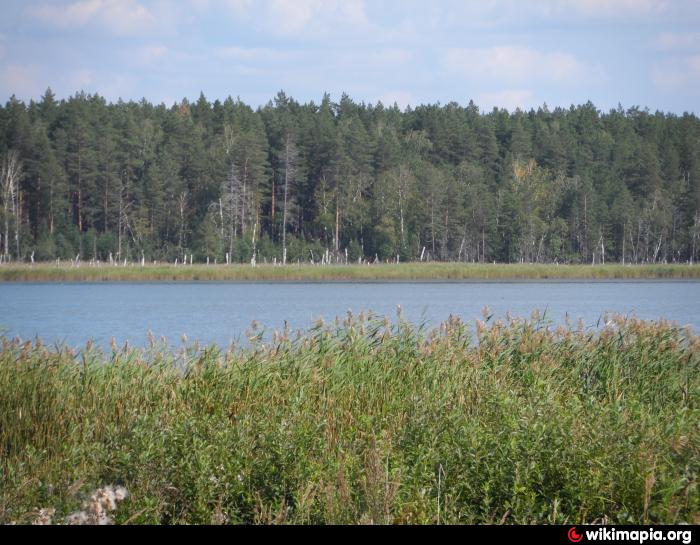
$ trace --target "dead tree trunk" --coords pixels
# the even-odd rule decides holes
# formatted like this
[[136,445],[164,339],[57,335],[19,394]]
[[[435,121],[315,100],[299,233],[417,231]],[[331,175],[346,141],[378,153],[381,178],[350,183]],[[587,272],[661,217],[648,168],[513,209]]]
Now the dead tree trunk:
[[[185,191],[180,194],[179,199],[179,229],[178,246],[179,254],[184,256],[183,252],[185,239],[185,214],[187,202],[187,192]],[[182,258],[186,260],[186,257]]]
[[8,152],[3,161],[0,171],[0,196],[2,196],[4,221],[4,240],[3,253],[4,261],[9,260],[9,222],[11,213],[15,217],[16,221],[15,237],[17,249],[17,256],[19,260],[19,225],[20,225],[18,208],[19,188],[19,182],[22,176],[22,168],[18,152],[13,150]]
[[336,191],[336,206],[335,229],[335,240],[334,247],[335,245],[334,251],[335,250],[336,259],[337,261],[339,250],[339,231],[340,215],[339,198],[337,188]]
[[283,159],[284,165],[284,194],[282,226],[283,234],[282,240],[283,244],[283,256],[282,263],[286,266],[287,256],[287,248],[286,241],[287,225],[289,202],[289,185],[294,182],[296,171],[297,151],[294,143],[292,140],[291,135],[287,134],[285,141],[285,146]]

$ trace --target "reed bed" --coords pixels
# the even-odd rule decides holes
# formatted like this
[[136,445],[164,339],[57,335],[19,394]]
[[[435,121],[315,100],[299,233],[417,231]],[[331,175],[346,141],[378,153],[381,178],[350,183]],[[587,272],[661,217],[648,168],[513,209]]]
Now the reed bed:
[[436,263],[375,264],[367,265],[330,265],[292,264],[285,266],[261,265],[254,267],[247,265],[149,265],[141,266],[137,264],[113,266],[83,262],[78,266],[71,265],[39,264],[35,265],[9,264],[0,265],[0,282],[25,281],[58,282],[148,281],[394,281],[537,280],[558,279],[562,280],[669,279],[700,279],[700,265],[628,265],[612,264],[592,266],[588,265],[484,264]]
[[700,338],[672,324],[611,316],[593,331],[574,325],[555,327],[538,318],[492,322],[485,318],[472,327],[453,317],[432,331],[401,321],[349,315],[346,319],[299,334],[279,332],[271,342],[252,329],[248,346],[222,351],[216,347],[185,346],[177,353],[155,343],[144,349],[116,349],[107,354],[89,346],[79,351],[4,338],[0,347],[0,523],[29,524],[49,514],[60,523],[88,502],[92,491],[104,486],[122,487],[129,495],[110,515],[118,524],[325,523],[464,523],[667,524],[700,522]]

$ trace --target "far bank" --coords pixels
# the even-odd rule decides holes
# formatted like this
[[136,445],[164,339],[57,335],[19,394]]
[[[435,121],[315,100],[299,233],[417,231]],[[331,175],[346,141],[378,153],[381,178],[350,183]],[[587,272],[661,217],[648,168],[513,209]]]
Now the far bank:
[[343,281],[347,282],[388,281],[451,281],[486,280],[490,281],[553,280],[644,280],[671,279],[700,280],[700,265],[664,264],[644,265],[607,264],[603,265],[503,264],[420,263],[356,265],[331,265],[291,264],[285,266],[261,265],[254,267],[247,265],[176,265],[152,264],[143,266],[139,264],[115,265],[81,263],[77,265],[35,264],[7,264],[0,266],[0,282],[135,282],[142,281],[165,282],[219,281],[314,282]]

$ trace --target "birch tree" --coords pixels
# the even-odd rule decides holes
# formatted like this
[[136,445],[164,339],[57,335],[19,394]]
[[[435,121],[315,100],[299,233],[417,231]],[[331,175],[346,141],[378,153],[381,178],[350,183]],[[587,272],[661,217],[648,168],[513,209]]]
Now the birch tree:
[[397,193],[398,201],[399,226],[400,234],[400,246],[401,252],[405,252],[406,248],[406,230],[405,226],[406,208],[407,204],[414,181],[412,173],[407,165],[401,164],[398,169],[393,172],[394,184]]
[[178,197],[179,220],[178,231],[178,254],[182,256],[183,262],[186,259],[184,251],[185,238],[187,233],[186,230],[187,226],[186,221],[186,214],[188,207],[188,191],[182,191]]
[[283,217],[282,223],[283,235],[282,239],[283,249],[283,264],[286,264],[287,256],[287,248],[286,239],[289,209],[293,199],[290,195],[290,186],[296,181],[298,161],[299,155],[298,150],[291,136],[288,132],[285,137],[282,161],[284,176],[284,186]]
[[247,183],[247,170],[244,170],[243,176],[239,173],[239,169],[232,163],[227,177],[221,188],[221,197],[219,201],[219,213],[221,225],[221,231],[228,248],[229,255],[233,255],[234,242],[239,234],[243,234],[246,228],[246,218],[252,206],[252,195]]
[[2,166],[0,170],[0,196],[2,197],[4,224],[4,239],[3,252],[4,260],[7,261],[10,255],[9,250],[10,217],[12,216],[15,220],[15,240],[17,259],[20,259],[20,231],[19,194],[19,182],[22,176],[22,165],[17,151],[10,150],[3,159]]

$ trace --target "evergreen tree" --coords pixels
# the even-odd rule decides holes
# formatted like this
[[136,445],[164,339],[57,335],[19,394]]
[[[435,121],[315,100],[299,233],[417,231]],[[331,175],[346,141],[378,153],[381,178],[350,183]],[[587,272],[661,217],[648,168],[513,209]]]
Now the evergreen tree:
[[679,116],[635,108],[602,113],[591,103],[573,107],[509,112],[498,108],[482,115],[475,103],[419,106],[402,112],[397,106],[357,103],[344,94],[336,104],[327,93],[318,103],[300,104],[282,92],[258,111],[235,99],[210,103],[202,93],[194,104],[184,100],[170,108],[144,101],[109,104],[101,97],[79,93],[60,102],[49,88],[38,102],[23,103],[13,96],[0,110],[0,158],[14,152],[23,171],[2,209],[2,255],[37,259],[162,260],[207,259],[240,261],[305,259],[342,261],[356,259],[563,262],[696,262],[700,253],[700,122],[692,113]]

